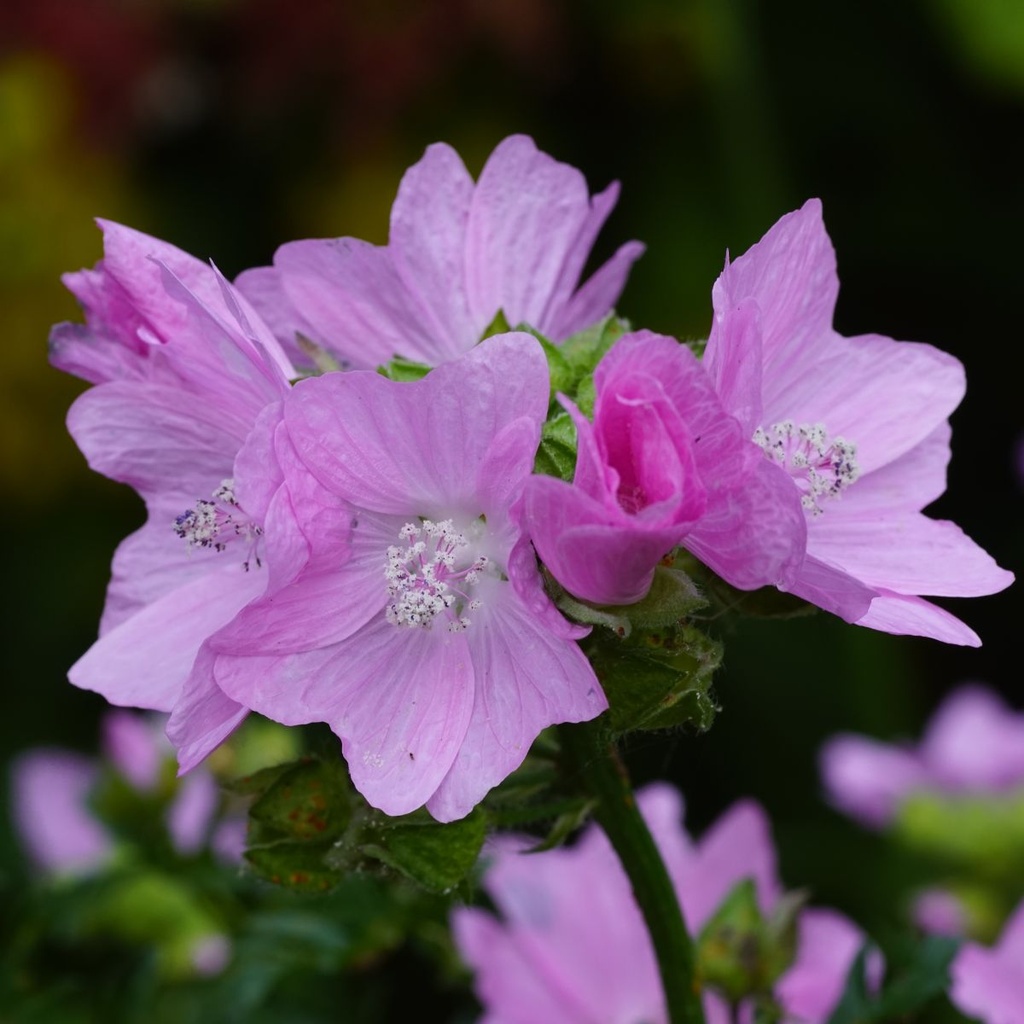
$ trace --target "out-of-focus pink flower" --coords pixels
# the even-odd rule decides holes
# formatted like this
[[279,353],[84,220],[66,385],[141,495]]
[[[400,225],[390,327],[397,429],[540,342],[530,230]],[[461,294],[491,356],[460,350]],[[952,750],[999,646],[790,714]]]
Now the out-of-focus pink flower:
[[582,599],[605,604],[629,604],[645,596],[660,558],[681,542],[723,575],[747,587],[767,585],[789,577],[803,559],[806,530],[798,497],[743,433],[739,423],[723,409],[706,374],[690,350],[667,337],[641,331],[621,338],[598,365],[594,379],[596,396],[593,425],[567,399],[563,399],[577,426],[578,454],[573,485],[548,476],[533,476],[525,488],[523,519],[543,562],[566,589]]
[[918,595],[978,596],[1004,589],[1013,579],[953,523],[929,519],[920,511],[945,491],[950,433],[948,418],[964,396],[964,369],[956,359],[929,346],[870,334],[846,339],[833,331],[832,320],[838,287],[834,253],[822,222],[820,201],[810,200],[799,210],[782,218],[759,243],[725,269],[712,290],[715,314],[704,360],[726,409],[737,417],[774,467],[800,495],[807,517],[807,557],[795,579],[779,579],[779,585],[851,622],[892,633],[922,635],[957,644],[978,645],[981,641],[965,624]]
[[914,898],[911,909],[911,916],[915,924],[927,933],[957,937],[964,935],[968,927],[968,915],[963,903],[953,892],[939,888],[929,888],[918,893]]
[[853,734],[838,735],[824,744],[819,760],[825,788],[832,804],[870,827],[883,828],[894,819],[902,802],[915,793],[927,792],[984,794],[1017,789],[1024,786],[1024,715],[1011,711],[995,693],[978,685],[966,685],[950,694],[935,713],[918,747],[896,746]]
[[515,134],[496,146],[475,185],[455,150],[442,143],[429,146],[423,158],[404,174],[392,211],[388,246],[382,248],[353,238],[295,241],[278,248],[272,268],[258,268],[241,274],[236,284],[276,330],[282,343],[294,353],[296,333],[307,336],[354,368],[373,368],[399,355],[434,366],[472,349],[501,309],[512,326],[525,322],[557,342],[603,318],[619,298],[631,265],[644,249],[637,241],[624,244],[582,287],[576,287],[593,243],[618,198],[617,183],[592,198],[582,173],[539,151],[529,137]]
[[[481,909],[459,908],[452,917],[456,943],[463,957],[476,970],[476,990],[491,1024],[530,1024],[547,1020],[575,1024],[619,1024],[626,1021],[665,1022],[666,1016],[653,950],[628,881],[604,834],[592,825],[575,846],[523,857],[527,842],[503,837],[489,847],[490,862],[483,883],[502,916],[501,922]],[[681,829],[681,797],[668,785],[654,785],[643,790],[637,798],[674,882],[689,928],[696,933],[734,886],[746,877],[754,881],[760,910],[770,914],[781,895],[768,823],[760,807],[748,801],[734,805],[697,844]],[[775,993],[788,1017],[813,1024],[825,1021],[839,998],[845,978],[863,938],[849,921],[830,911],[810,910],[801,913],[796,960],[775,985]],[[729,1021],[726,1003],[711,990],[703,997],[710,1024]]]
[[147,503],[147,523],[117,548],[98,640],[68,673],[73,684],[99,692],[114,704],[166,711],[185,705],[191,710],[174,734],[184,762],[194,764],[220,742],[248,712],[218,691],[186,684],[203,640],[266,588],[266,573],[260,570],[262,524],[251,516],[246,497],[233,484],[235,458],[262,410],[283,397],[295,372],[271,333],[245,301],[217,272],[172,246],[116,224],[104,222],[104,259],[94,269],[66,275],[64,281],[85,309],[86,324],[58,324],[51,336],[51,362],[95,384],[73,404],[67,426],[94,470],[133,486]]
[[994,947],[986,948],[974,943],[964,944],[950,967],[952,982],[949,999],[964,1013],[986,1024],[1022,1024],[1024,1020],[1024,903],[1021,903],[1008,921],[998,942]]
[[[13,818],[20,838],[31,860],[47,875],[83,875],[101,868],[114,854],[116,842],[89,807],[89,799],[101,773],[99,761],[61,749],[39,748],[26,751],[14,760],[11,776]],[[239,819],[216,820],[220,804],[220,793],[214,778],[200,769],[177,783],[177,790],[166,811],[165,823],[173,846],[183,855],[194,855],[209,844],[221,859],[237,864],[243,852],[236,841]],[[143,716],[115,708],[104,717],[101,756],[139,793],[152,793],[159,784],[163,768],[174,753],[164,734],[164,716]]]
[[[353,783],[371,803],[392,815],[424,805],[441,821],[461,817],[522,762],[539,731],[553,723],[592,719],[608,706],[592,669],[574,640],[586,632],[565,622],[544,594],[532,550],[509,513],[531,471],[548,400],[548,372],[542,349],[534,337],[513,333],[492,338],[414,383],[395,383],[374,372],[333,373],[299,382],[286,398],[280,419],[255,432],[239,460],[276,466],[282,484],[263,495],[275,528],[267,530],[270,589],[209,640],[205,670],[233,699],[287,725],[325,720],[341,738]],[[302,571],[292,571],[291,544],[310,549]]]

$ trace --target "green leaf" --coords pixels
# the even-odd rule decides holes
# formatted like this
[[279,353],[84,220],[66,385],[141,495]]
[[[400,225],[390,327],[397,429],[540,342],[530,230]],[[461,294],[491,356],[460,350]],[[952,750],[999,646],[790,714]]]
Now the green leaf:
[[[259,840],[266,841],[271,837],[312,842],[337,838],[345,830],[352,816],[351,790],[346,768],[341,759],[319,760],[310,758],[293,764],[276,776],[249,810],[250,820],[256,823]],[[275,769],[268,769],[253,776],[269,776]]]
[[430,366],[397,356],[393,360],[377,368],[377,372],[391,380],[399,382],[411,382],[420,380],[431,370]]
[[558,814],[544,839],[529,849],[529,853],[538,853],[553,849],[564,844],[589,818],[596,804],[595,799],[576,797],[566,802],[563,810]]
[[245,851],[245,858],[255,874],[269,882],[302,892],[325,892],[331,890],[341,882],[344,873],[328,864],[327,858],[334,845],[331,841],[310,842],[304,841],[280,840],[275,842],[251,846]]
[[681,625],[657,632],[635,633],[625,640],[606,630],[595,630],[582,644],[610,703],[609,722],[613,731],[622,732],[639,729],[662,729],[687,724],[702,732],[711,726],[717,707],[708,693],[712,677],[721,660],[721,645],[692,626]]
[[464,818],[448,823],[439,823],[423,811],[397,818],[378,816],[363,828],[358,843],[359,853],[376,859],[433,892],[447,892],[467,876],[475,864],[485,837],[486,819],[482,811],[476,809]]
[[875,994],[869,981],[868,963],[872,953],[871,945],[865,944],[851,967],[841,999],[829,1019],[827,1024],[865,1024],[902,1019],[920,1010],[949,988],[949,967],[959,948],[958,940],[946,937],[930,936],[922,940],[908,940],[886,949],[887,971],[882,989]]
[[546,422],[543,427],[534,467],[534,472],[559,478],[566,481],[571,481],[575,472],[577,445],[575,427],[569,414],[563,411],[558,413]]

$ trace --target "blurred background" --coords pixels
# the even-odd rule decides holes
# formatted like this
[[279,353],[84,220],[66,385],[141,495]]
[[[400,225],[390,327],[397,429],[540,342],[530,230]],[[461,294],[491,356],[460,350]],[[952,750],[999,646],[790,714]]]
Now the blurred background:
[[[595,190],[618,178],[623,195],[594,252],[595,265],[629,237],[648,244],[618,307],[635,324],[687,338],[707,335],[711,285],[728,249],[738,256],[782,214],[819,195],[840,264],[839,331],[928,341],[966,363],[969,395],[955,416],[949,492],[931,512],[955,520],[1008,569],[1024,570],[1020,294],[1024,205],[1020,145],[1024,132],[1024,7],[1013,0],[868,0],[854,5],[744,0],[302,0],[6,0],[0,11],[0,298],[5,366],[0,378],[0,529],[5,540],[4,686],[0,758],[42,743],[93,750],[103,701],[66,683],[65,671],[94,639],[113,547],[142,520],[142,505],[127,489],[91,474],[63,429],[63,415],[82,384],[47,367],[49,325],[79,316],[58,275],[94,263],[102,254],[93,216],[121,220],[215,262],[228,275],[270,261],[276,245],[295,238],[346,234],[385,243],[389,208],[402,173],[433,140],[452,143],[475,174],[496,142],[513,131],[531,134],[543,150],[582,169]],[[689,824],[698,831],[742,794],[762,800],[774,820],[783,877],[874,928],[894,919],[907,867],[886,844],[839,817],[823,802],[814,759],[823,738],[842,728],[885,738],[915,737],[944,693],[964,679],[986,680],[1020,710],[1024,702],[1017,651],[1023,600],[1016,587],[998,596],[948,605],[983,637],[980,651],[870,633],[819,617],[724,626],[726,659],[716,687],[722,713],[708,735],[638,740],[629,752],[638,779],[671,777],[687,795]],[[0,814],[0,847],[6,883],[21,876],[20,857],[5,814]]]

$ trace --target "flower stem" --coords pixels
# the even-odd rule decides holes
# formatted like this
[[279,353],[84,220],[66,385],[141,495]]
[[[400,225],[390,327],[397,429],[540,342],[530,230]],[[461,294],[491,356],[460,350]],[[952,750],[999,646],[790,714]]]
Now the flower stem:
[[595,817],[607,835],[630,881],[654,947],[665,997],[669,1024],[704,1024],[703,1008],[695,980],[695,955],[692,941],[687,931],[675,890],[656,845],[637,806],[629,778],[616,746],[602,720],[558,726],[563,751],[571,769],[596,803]]

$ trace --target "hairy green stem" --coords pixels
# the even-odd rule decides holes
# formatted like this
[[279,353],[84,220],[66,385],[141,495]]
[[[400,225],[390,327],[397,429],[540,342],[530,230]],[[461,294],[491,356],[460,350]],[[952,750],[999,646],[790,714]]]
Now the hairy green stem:
[[590,796],[596,800],[595,817],[607,835],[630,881],[654,947],[665,996],[669,1024],[704,1024],[701,999],[695,983],[695,956],[693,943],[687,931],[674,887],[650,832],[636,804],[631,784],[615,744],[600,721],[558,726],[563,751],[570,769]]

